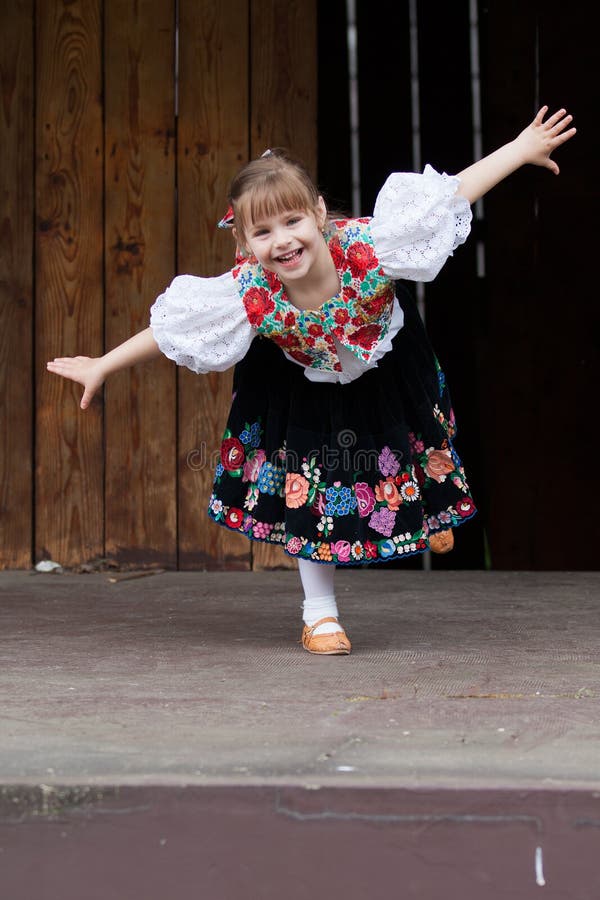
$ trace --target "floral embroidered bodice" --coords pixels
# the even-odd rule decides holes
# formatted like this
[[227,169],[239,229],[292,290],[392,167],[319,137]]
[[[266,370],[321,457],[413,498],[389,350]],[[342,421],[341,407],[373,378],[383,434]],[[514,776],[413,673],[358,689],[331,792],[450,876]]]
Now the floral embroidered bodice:
[[316,310],[299,310],[290,301],[278,279],[258,266],[256,259],[239,259],[234,269],[217,276],[204,278],[188,274],[178,275],[153,304],[150,319],[153,335],[163,354],[195,372],[224,371],[244,358],[258,332],[277,342],[290,359],[303,366],[306,379],[317,382],[348,383],[375,365],[390,349],[397,328],[402,327],[401,310],[392,295],[395,280],[431,281],[469,232],[471,213],[468,201],[456,192],[460,180],[426,166],[423,173],[392,173],[380,191],[372,218],[335,221],[327,241],[340,278],[341,292]]
[[316,309],[299,309],[289,301],[284,286],[274,272],[264,269],[253,256],[240,261],[233,271],[233,278],[242,299],[249,323],[259,333],[273,340],[290,356],[304,366],[338,372],[342,369],[336,347],[336,340],[360,360],[368,363],[378,343],[387,335],[391,319],[394,297],[394,283],[383,271],[375,252],[368,218],[335,221],[326,237],[329,250],[338,272],[340,283],[340,292]]

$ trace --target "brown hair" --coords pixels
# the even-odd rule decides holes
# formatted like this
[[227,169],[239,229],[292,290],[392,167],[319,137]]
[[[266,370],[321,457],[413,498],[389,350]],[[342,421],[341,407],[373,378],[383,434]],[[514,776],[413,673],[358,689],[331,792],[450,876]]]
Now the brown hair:
[[240,170],[231,183],[229,198],[234,214],[234,224],[238,233],[238,240],[243,238],[245,229],[249,223],[276,215],[287,210],[301,210],[315,212],[319,198],[319,192],[303,164],[290,156],[283,149],[277,149],[248,163]]

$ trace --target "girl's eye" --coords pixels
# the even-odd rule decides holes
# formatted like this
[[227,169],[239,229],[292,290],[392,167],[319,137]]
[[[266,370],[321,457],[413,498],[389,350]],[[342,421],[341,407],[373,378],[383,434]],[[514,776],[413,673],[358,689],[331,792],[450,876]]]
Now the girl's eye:
[[296,224],[300,221],[300,217],[298,216],[288,219],[288,225],[292,225]]

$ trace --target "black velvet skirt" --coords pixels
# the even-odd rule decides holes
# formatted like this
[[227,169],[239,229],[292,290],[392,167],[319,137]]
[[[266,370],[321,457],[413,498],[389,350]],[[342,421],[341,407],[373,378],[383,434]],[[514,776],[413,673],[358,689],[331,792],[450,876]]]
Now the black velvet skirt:
[[355,566],[394,560],[427,550],[429,535],[461,524],[476,513],[461,461],[453,445],[456,425],[444,374],[430,344],[412,296],[400,284],[396,293],[404,312],[404,325],[393,340],[393,347],[375,367],[348,384],[310,382],[301,366],[286,359],[280,348],[268,339],[257,336],[245,358],[235,367],[232,405],[222,442],[208,512],[216,523],[246,535],[249,539],[279,544],[288,555],[327,564]]

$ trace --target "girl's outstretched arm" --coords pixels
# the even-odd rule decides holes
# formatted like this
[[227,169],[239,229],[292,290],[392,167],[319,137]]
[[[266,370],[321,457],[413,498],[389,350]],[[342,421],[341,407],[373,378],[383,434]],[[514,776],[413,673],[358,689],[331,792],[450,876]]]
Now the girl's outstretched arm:
[[101,357],[91,358],[80,356],[72,358],[57,358],[46,363],[48,371],[82,384],[85,389],[80,403],[81,409],[86,409],[96,393],[110,374],[138,363],[151,360],[160,356],[161,352],[153,337],[151,328],[148,327]]
[[523,165],[528,163],[548,168],[555,174],[559,174],[559,167],[549,156],[559,146],[569,140],[577,132],[574,127],[565,130],[574,117],[566,114],[566,109],[561,109],[543,121],[549,107],[544,106],[539,111],[531,124],[527,127],[513,140],[458,174],[461,183],[457,193],[467,198],[471,205],[494,186]]

